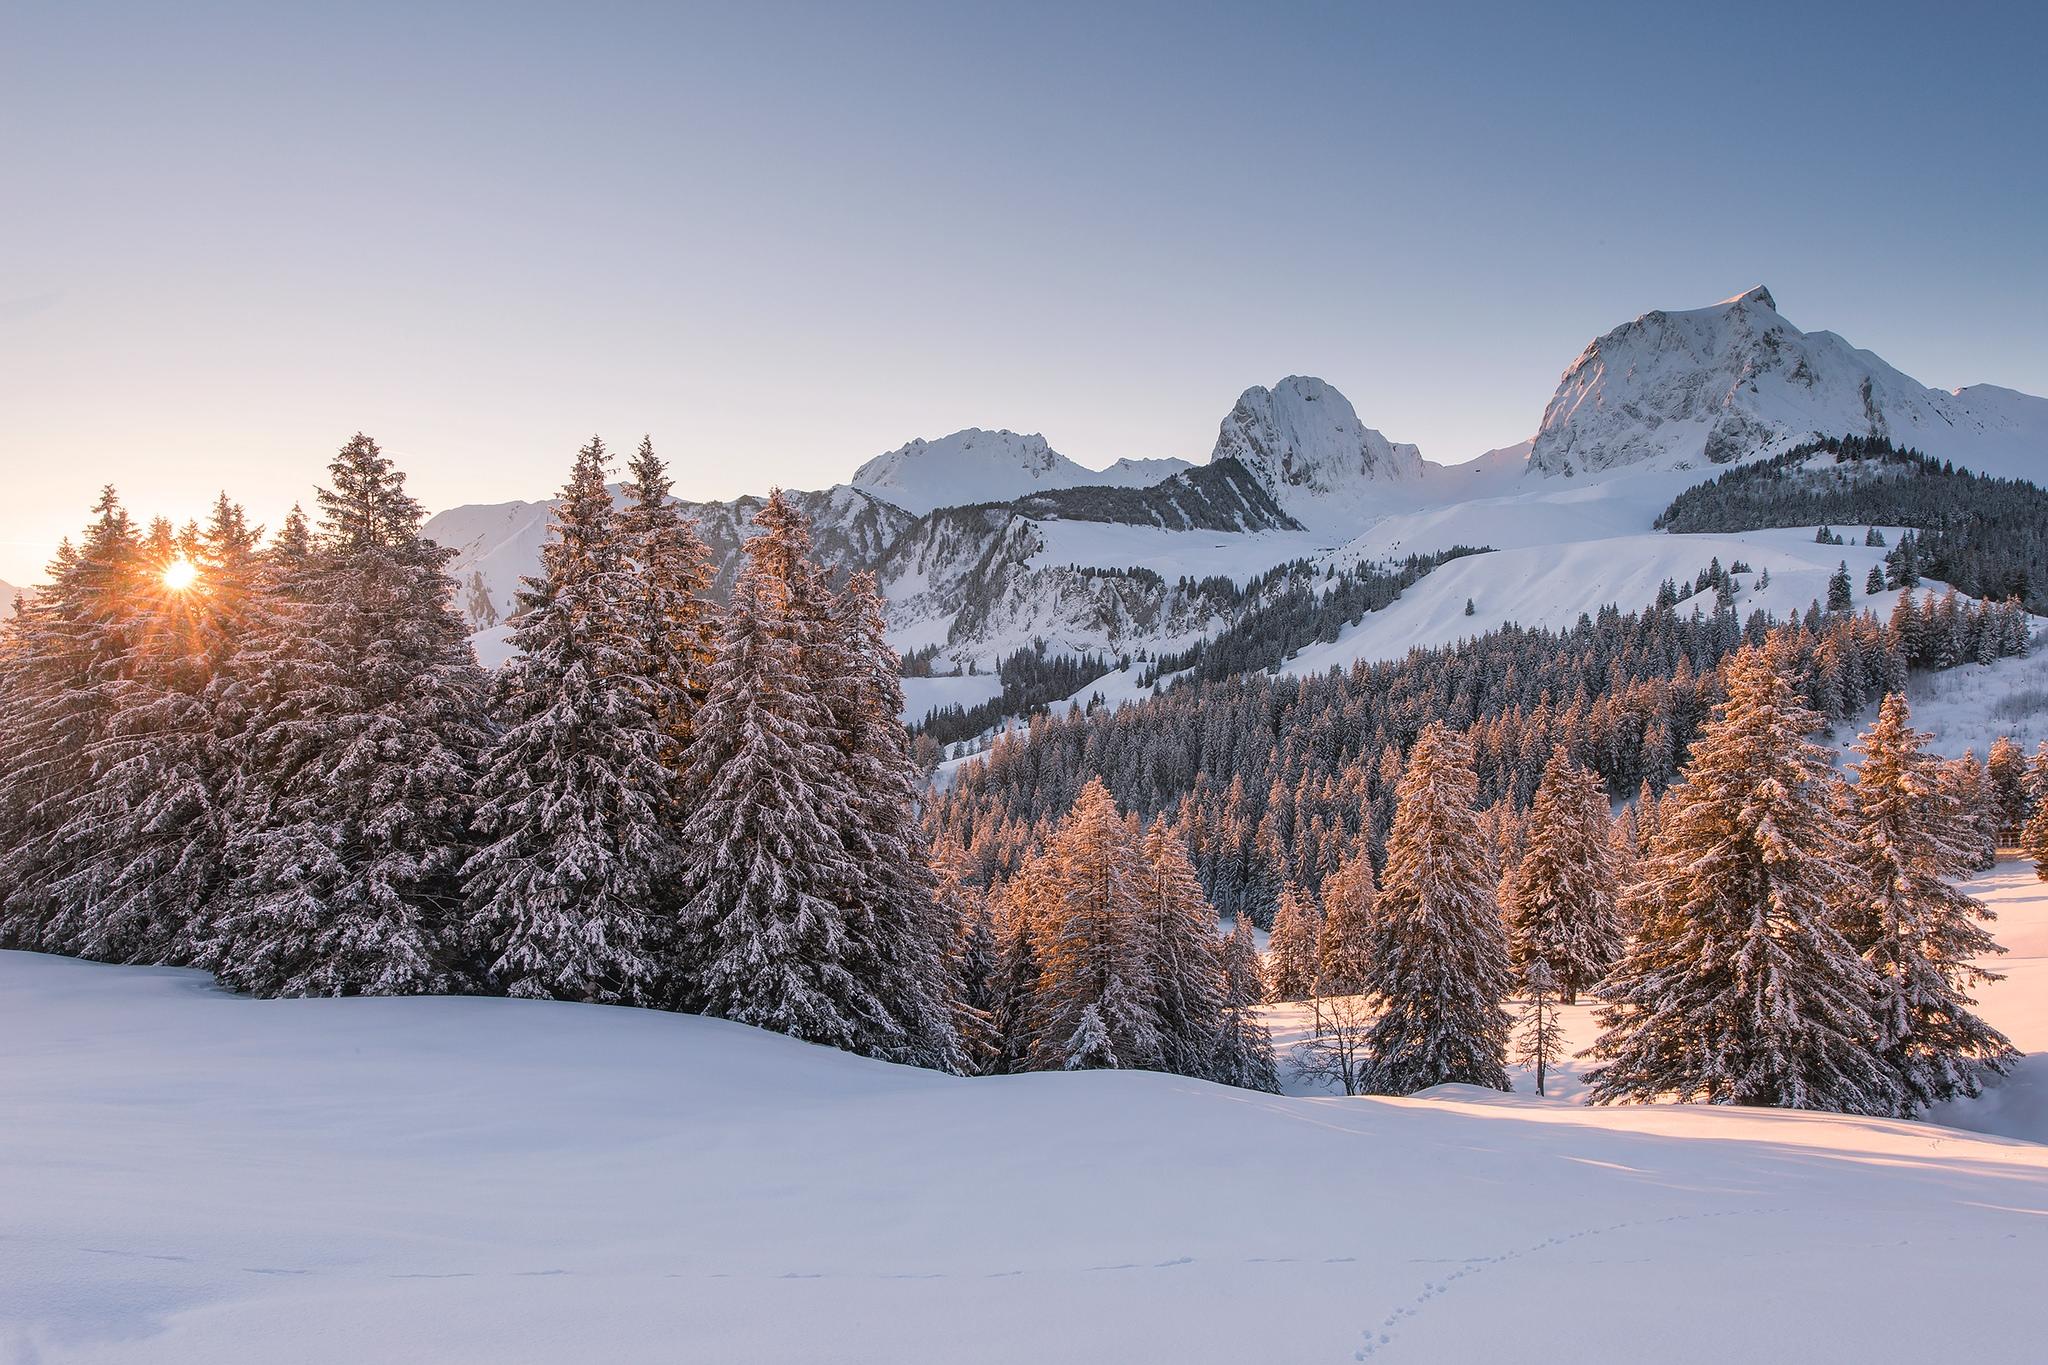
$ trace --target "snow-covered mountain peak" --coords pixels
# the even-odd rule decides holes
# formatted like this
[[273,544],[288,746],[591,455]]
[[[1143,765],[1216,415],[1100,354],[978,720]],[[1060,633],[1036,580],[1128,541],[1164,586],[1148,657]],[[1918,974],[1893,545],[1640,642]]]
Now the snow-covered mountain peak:
[[1289,376],[1270,389],[1258,385],[1246,390],[1223,421],[1210,460],[1233,458],[1241,462],[1294,518],[1312,529],[1350,527],[1375,511],[1371,485],[1420,478],[1424,465],[1417,446],[1392,442],[1361,422],[1348,398],[1319,377]]
[[1672,469],[1695,468],[1767,455],[1820,436],[1879,435],[1985,472],[2038,478],[2048,439],[2048,400],[1984,386],[1950,392],[1929,388],[1830,331],[1804,332],[1782,317],[1768,288],[1758,286],[1707,308],[1648,312],[1594,340],[1565,372],[1534,439],[1529,467],[1552,475],[1578,475],[1637,465]]
[[1088,469],[1051,448],[1042,434],[969,428],[935,440],[915,439],[860,466],[851,480],[851,485],[919,516],[938,508],[1009,500],[1049,489],[1098,485],[1129,487],[1149,486],[1190,467],[1179,460],[1122,460],[1102,471]]

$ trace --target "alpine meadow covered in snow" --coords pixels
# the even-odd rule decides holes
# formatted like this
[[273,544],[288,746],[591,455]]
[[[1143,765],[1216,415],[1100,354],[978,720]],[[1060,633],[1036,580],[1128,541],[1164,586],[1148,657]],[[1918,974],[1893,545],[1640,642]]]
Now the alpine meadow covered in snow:
[[2048,20],[1825,4],[1616,18],[1589,6],[948,6],[155,8],[118,1],[26,12],[0,62],[23,196],[0,289],[0,789],[0,1365],[293,1361],[1243,1365],[1247,1362],[2038,1361],[2048,1333],[2048,556],[2048,205],[2036,60]]

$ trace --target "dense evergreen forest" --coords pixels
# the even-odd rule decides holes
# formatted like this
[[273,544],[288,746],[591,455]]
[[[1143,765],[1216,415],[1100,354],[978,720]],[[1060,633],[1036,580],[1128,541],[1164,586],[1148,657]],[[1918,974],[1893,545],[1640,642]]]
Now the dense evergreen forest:
[[1890,553],[1890,586],[1910,586],[1923,576],[1943,581],[1972,596],[1998,601],[2016,595],[2035,614],[2048,614],[2048,493],[2031,482],[1982,476],[1876,437],[1842,437],[1802,444],[1774,458],[1740,466],[1680,494],[1656,520],[1657,528],[1677,532],[1726,532],[1821,525],[1916,528],[1918,533]]
[[[1025,731],[996,739],[985,764],[968,764],[935,803],[934,821],[968,851],[981,877],[1001,878],[1093,777],[1104,781],[1119,803],[1146,819],[1166,813],[1183,823],[1202,884],[1220,909],[1268,917],[1287,883],[1314,893],[1361,834],[1379,861],[1395,814],[1394,791],[1406,752],[1425,726],[1437,720],[1470,734],[1479,801],[1518,809],[1529,804],[1553,747],[1560,744],[1618,797],[1669,783],[1722,691],[1719,665],[1740,646],[1763,642],[1775,624],[1763,615],[1666,605],[1628,614],[1610,607],[1562,632],[1509,627],[1456,645],[1301,679],[1251,673],[1179,686],[1114,710],[1036,716]],[[1953,595],[1916,597],[1890,620],[1814,608],[1784,627],[1780,656],[1808,706],[1829,721],[1843,721],[1888,692],[1902,690],[1908,670],[2022,653],[2029,647],[2026,618],[2015,605],[1968,605]]]

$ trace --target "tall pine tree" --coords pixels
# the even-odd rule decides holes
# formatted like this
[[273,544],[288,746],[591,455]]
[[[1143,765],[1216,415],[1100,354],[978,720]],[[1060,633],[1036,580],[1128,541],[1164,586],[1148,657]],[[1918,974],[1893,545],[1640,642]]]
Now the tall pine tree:
[[1597,776],[1576,764],[1559,744],[1547,763],[1530,809],[1522,857],[1501,881],[1501,908],[1509,929],[1512,967],[1525,977],[1532,962],[1545,961],[1563,1004],[1576,1004],[1578,993],[1599,981],[1622,948],[1606,795]]
[[606,483],[608,457],[595,437],[578,452],[541,557],[541,574],[524,582],[512,636],[518,651],[496,676],[501,731],[484,757],[475,822],[482,844],[468,862],[465,939],[487,982],[513,996],[609,1003],[644,1003],[658,991],[654,938],[660,927],[660,892],[677,862],[668,822],[672,771],[664,760],[666,691],[654,691],[648,632],[638,614],[641,586]]
[[1505,1063],[1511,1021],[1503,1005],[1510,991],[1508,952],[1474,804],[1476,784],[1466,739],[1439,722],[1425,728],[1413,747],[1401,782],[1367,959],[1366,995],[1381,1013],[1368,1038],[1373,1090],[1403,1095],[1448,1081],[1507,1090]]
[[258,601],[236,664],[248,725],[234,740],[235,828],[228,855],[237,872],[220,895],[209,959],[225,984],[262,995],[405,994],[441,989],[459,977],[453,940],[477,756],[488,735],[481,675],[444,569],[452,554],[420,535],[423,512],[377,443],[358,433],[330,463],[331,487],[320,489],[321,526],[301,559],[281,565]]
[[1953,836],[1958,820],[1940,785],[1937,762],[1922,749],[1929,736],[1912,728],[1906,698],[1896,693],[1885,697],[1877,720],[1855,747],[1863,755],[1850,796],[1852,874],[1845,904],[1843,930],[1876,977],[1873,1011],[1878,1028],[1876,1050],[1898,1081],[1898,1113],[1911,1118],[1929,1105],[1980,1092],[1984,1075],[2002,1072],[2017,1055],[2009,1041],[1972,1012],[1971,986],[1998,978],[1973,960],[2001,951],[1984,925],[1992,918],[1983,905],[1950,883],[1970,870],[1973,854]]
[[1819,725],[1766,645],[1746,645],[1726,665],[1727,699],[1693,745],[1686,780],[1661,802],[1659,830],[1634,893],[1644,917],[1637,939],[1609,977],[1594,1054],[1601,1063],[1587,1075],[1593,1102],[1696,1101],[1885,1114],[1895,1110],[1896,1082],[1869,1046],[1877,1028],[1868,1006],[1878,982],[1839,930],[1836,913],[1850,877],[1846,832],[1828,797],[1829,754],[1804,737]]

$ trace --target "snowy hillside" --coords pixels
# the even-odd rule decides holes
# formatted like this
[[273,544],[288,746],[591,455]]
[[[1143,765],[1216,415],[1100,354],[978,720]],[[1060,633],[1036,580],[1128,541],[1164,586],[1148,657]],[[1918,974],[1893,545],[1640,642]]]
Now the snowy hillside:
[[1803,332],[1782,317],[1769,290],[1759,287],[1708,308],[1645,314],[1595,340],[1567,370],[1534,438],[1530,466],[1548,474],[1580,475],[1637,463],[1711,465],[1777,452],[1812,436],[1879,435],[1984,473],[2037,479],[2048,467],[2048,400],[1985,384],[1950,392],[1928,388],[1830,331]]
[[1095,1072],[965,1080],[891,1067],[718,1021],[638,1010],[476,998],[255,1001],[219,993],[202,974],[0,953],[0,1208],[0,1356],[49,1365],[283,1360],[1015,1362],[1459,1361],[1515,1353],[1583,1362],[1702,1362],[1770,1357],[1819,1362],[1967,1359],[1985,1365],[2039,1358],[2038,1269],[2048,1258],[2048,1148],[1902,1122],[1771,1111],[1659,1107],[1597,1110],[1454,1088],[1407,1100],[1269,1097],[1146,1072]]
[[17,598],[24,590],[0,580],[0,620],[12,614],[15,608]]
[[[1883,547],[1818,545],[1811,529],[1781,529],[1717,535],[1644,534],[1529,546],[1455,559],[1424,577],[1393,604],[1343,632],[1337,640],[1301,652],[1286,664],[1286,671],[1303,675],[1354,662],[1400,658],[1413,648],[1445,646],[1513,623],[1530,628],[1562,629],[1610,604],[1634,612],[1650,606],[1666,578],[1686,586],[1716,558],[1724,567],[1745,563],[1752,571],[1738,574],[1737,613],[1742,618],[1759,609],[1781,620],[1827,599],[1827,579],[1846,562],[1854,588],[1854,608],[1887,619],[1898,594],[1895,590],[1867,596],[1862,589],[1871,568],[1883,562]],[[1919,592],[1942,592],[1945,585],[1929,582]],[[1698,602],[1702,610],[1714,609],[1711,594]],[[1759,586],[1764,572],[1771,577],[1767,587]],[[1463,613],[1469,599],[1474,614]]]
[[968,429],[934,440],[915,439],[858,467],[850,484],[918,515],[943,507],[1007,501],[1046,489],[1085,486],[1146,487],[1189,468],[1188,462],[1173,459],[1121,460],[1104,470],[1090,470],[1052,449],[1042,435]]
[[1270,390],[1258,385],[1245,391],[1222,423],[1210,460],[1233,458],[1246,465],[1295,519],[1317,529],[1354,528],[1384,510],[1389,500],[1388,485],[1413,484],[1423,476],[1423,461],[1416,446],[1390,442],[1380,433],[1363,425],[1348,398],[1321,379],[1291,375]]

